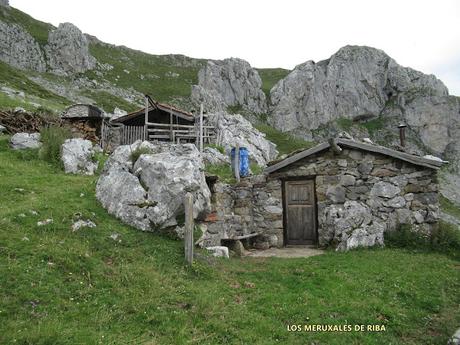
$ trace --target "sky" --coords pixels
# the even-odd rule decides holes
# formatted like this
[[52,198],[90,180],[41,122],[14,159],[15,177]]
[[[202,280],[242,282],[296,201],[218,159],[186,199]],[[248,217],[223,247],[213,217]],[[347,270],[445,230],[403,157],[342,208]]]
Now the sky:
[[451,94],[460,95],[460,0],[313,0],[129,0],[10,0],[10,5],[30,14],[37,19],[57,25],[64,22],[72,22],[84,32],[96,36],[104,42],[125,46],[154,54],[182,54],[197,58],[220,59],[238,57],[247,60],[252,66],[260,68],[279,67],[290,69],[308,60],[320,61],[329,57],[341,47],[347,45],[366,45],[381,49],[403,66],[407,66],[429,74],[434,74],[446,84]]

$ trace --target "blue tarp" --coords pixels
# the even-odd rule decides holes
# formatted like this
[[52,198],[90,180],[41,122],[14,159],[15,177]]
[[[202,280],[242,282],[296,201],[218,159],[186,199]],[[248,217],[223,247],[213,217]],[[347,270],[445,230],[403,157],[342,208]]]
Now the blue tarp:
[[[240,147],[239,150],[240,159],[239,163],[239,169],[240,177],[245,177],[249,176],[249,153],[246,147]],[[231,152],[231,156],[232,170],[234,170],[235,154],[235,148],[232,148]]]

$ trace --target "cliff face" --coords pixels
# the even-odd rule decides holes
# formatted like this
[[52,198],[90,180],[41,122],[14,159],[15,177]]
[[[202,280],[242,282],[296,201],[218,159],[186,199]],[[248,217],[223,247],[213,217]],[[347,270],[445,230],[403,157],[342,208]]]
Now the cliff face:
[[365,120],[380,119],[393,125],[402,121],[408,125],[409,133],[413,133],[421,143],[433,153],[440,155],[447,153],[447,147],[457,146],[460,134],[459,119],[459,102],[457,97],[449,96],[448,91],[442,82],[434,77],[399,65],[382,51],[373,48],[356,46],[347,46],[342,48],[329,59],[316,63],[309,61],[296,67],[289,75],[274,86],[270,92],[271,109],[269,120],[270,124],[283,131],[293,132],[299,135],[311,138],[315,136],[315,131],[339,119],[346,119],[359,122]]
[[[0,3],[0,11],[2,11],[2,17],[0,17],[0,60],[16,68],[23,70],[29,70],[39,72],[49,72],[59,75],[69,75],[83,72],[96,68],[96,59],[92,57],[89,51],[89,45],[86,37],[75,25],[68,23],[60,24],[58,28],[53,28],[49,24],[50,31],[45,33],[41,32],[41,38],[45,37],[46,42],[39,42],[25,27],[14,22],[15,9],[10,9],[7,1]],[[39,26],[38,28],[43,30],[43,26]],[[33,28],[37,31],[37,27]]]
[[204,102],[209,110],[224,110],[228,107],[241,107],[250,112],[259,114],[267,112],[267,106],[266,97],[262,90],[262,81],[257,71],[251,67],[249,63],[241,59],[231,58],[220,61],[209,61],[200,71],[198,77],[198,85],[194,85],[192,89],[192,100],[196,103]]

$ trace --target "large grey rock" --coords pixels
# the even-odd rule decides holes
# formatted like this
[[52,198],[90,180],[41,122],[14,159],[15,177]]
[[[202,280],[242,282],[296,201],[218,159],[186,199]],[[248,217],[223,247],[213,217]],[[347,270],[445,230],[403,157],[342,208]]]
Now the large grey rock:
[[[194,217],[199,218],[210,209],[210,192],[205,180],[203,171],[204,166],[199,152],[193,144],[175,145],[155,145],[145,142],[137,142],[132,145],[121,146],[117,148],[107,161],[96,187],[96,195],[98,199],[107,210],[128,224],[142,230],[149,231],[174,226],[184,212],[183,203],[183,197],[188,191],[194,195]],[[141,148],[144,153],[139,156],[135,162],[131,161],[137,156],[132,153]]]
[[97,163],[93,160],[95,152],[91,141],[78,138],[73,139],[67,139],[62,146],[61,155],[61,159],[63,163],[65,172],[67,173],[93,175],[97,169]]
[[249,63],[241,59],[231,58],[220,61],[208,61],[207,65],[201,69],[198,76],[199,84],[192,88],[192,100],[196,103],[204,103],[207,109],[211,111],[218,111],[225,110],[229,106],[240,106],[254,113],[263,113],[267,111],[266,97],[262,90],[262,81],[257,71],[251,67]]
[[230,159],[228,155],[225,155],[220,152],[216,149],[211,147],[205,147],[202,154],[203,160],[205,164],[216,165],[221,165],[230,164]]
[[278,153],[276,149],[276,145],[265,138],[265,135],[252,126],[252,124],[242,116],[237,114],[233,115],[224,112],[220,112],[215,114],[211,114],[209,120],[217,128],[217,144],[223,146],[228,154],[237,143],[242,147],[246,147],[249,152],[250,158],[254,160],[259,166],[265,166],[268,162],[277,157]]
[[293,131],[301,128],[306,131],[310,131],[340,117],[352,119],[359,117],[377,117],[390,99],[405,104],[414,90],[422,90],[426,94],[437,96],[446,96],[448,92],[446,87],[437,79],[433,76],[428,76],[414,70],[400,66],[382,51],[370,47],[346,46],[328,59],[317,63],[309,61],[298,66],[284,79],[278,82],[271,91],[272,114],[269,121],[277,128],[283,131]]
[[26,149],[36,149],[41,147],[40,137],[40,133],[18,133],[14,135],[13,135],[10,140],[10,144],[11,148],[15,150]]
[[88,42],[86,37],[77,27],[70,23],[63,23],[56,29],[50,32],[47,46],[46,44],[45,50],[49,66],[54,74],[64,75],[80,73],[96,68],[96,59],[90,54]]
[[46,64],[45,57],[39,45],[31,35],[23,28],[17,24],[7,23],[0,20],[0,60],[16,68],[24,70],[33,70],[39,72],[46,72]]
[[377,222],[373,216],[370,208],[364,204],[356,201],[347,201],[342,205],[332,205],[325,208],[322,215],[326,229],[321,232],[320,244],[328,244],[335,241],[337,245],[336,250],[347,250],[359,247],[369,247],[377,245],[383,245],[384,238],[383,235],[385,228],[384,224]]
[[449,340],[447,344],[448,345],[460,345],[460,328],[458,328],[451,338]]
[[400,188],[390,183],[389,183],[381,181],[373,185],[370,194],[373,196],[389,198],[393,198],[401,192]]
[[9,0],[0,0],[0,6],[10,7],[9,6]]

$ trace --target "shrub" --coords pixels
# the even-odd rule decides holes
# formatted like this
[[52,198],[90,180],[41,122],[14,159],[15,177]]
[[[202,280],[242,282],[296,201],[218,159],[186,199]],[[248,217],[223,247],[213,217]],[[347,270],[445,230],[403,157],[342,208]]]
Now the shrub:
[[206,144],[205,147],[209,147],[215,149],[220,152],[220,153],[225,155],[225,148],[223,146],[215,144]]
[[50,163],[59,167],[62,167],[61,156],[62,145],[66,139],[70,139],[72,135],[71,132],[68,128],[55,126],[52,126],[44,128],[40,131],[41,136],[41,140],[43,144],[39,152],[39,158]]
[[134,163],[137,161],[142,154],[151,154],[152,152],[149,148],[145,147],[139,147],[133,151],[132,152],[130,156],[130,160]]
[[413,232],[409,225],[402,225],[397,231],[385,232],[385,242],[387,246],[411,249],[431,250],[452,255],[455,257],[460,257],[460,229],[456,226],[441,221],[438,225],[438,227],[432,231],[431,235],[427,236],[414,231]]

